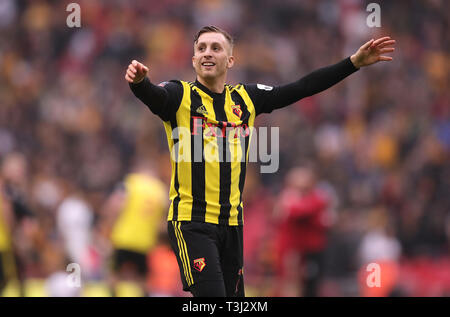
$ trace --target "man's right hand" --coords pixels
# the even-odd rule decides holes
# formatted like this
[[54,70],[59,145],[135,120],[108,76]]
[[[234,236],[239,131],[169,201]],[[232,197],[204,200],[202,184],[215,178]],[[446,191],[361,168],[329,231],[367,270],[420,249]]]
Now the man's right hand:
[[136,84],[140,82],[144,79],[147,74],[149,70],[145,65],[135,60],[133,60],[129,65],[126,72],[125,77],[125,79],[130,83],[132,83]]

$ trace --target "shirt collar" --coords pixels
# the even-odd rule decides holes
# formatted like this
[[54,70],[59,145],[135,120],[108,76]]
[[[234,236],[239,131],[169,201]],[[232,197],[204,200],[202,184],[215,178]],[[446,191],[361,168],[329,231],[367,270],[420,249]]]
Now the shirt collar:
[[225,85],[224,84],[224,89],[222,93],[217,93],[210,91],[207,87],[203,85],[196,79],[195,81],[195,85],[210,96],[213,97],[220,97],[225,95],[226,89]]

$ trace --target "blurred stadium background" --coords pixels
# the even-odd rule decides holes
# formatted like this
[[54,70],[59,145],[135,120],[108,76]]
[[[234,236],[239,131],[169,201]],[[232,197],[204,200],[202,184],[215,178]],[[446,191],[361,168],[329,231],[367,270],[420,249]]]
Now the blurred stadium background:
[[[381,1],[381,28],[368,28],[366,22],[368,1],[346,0],[333,1],[217,0],[107,0],[72,1],[81,5],[81,28],[68,28],[66,7],[71,1],[31,0],[0,0],[0,153],[2,190],[6,192],[3,204],[14,202],[14,225],[8,228],[19,264],[15,266],[23,281],[22,293],[17,279],[10,279],[2,291],[2,296],[110,296],[107,282],[112,248],[105,206],[112,192],[131,170],[133,163],[140,159],[152,162],[168,190],[170,179],[170,165],[164,129],[159,119],[134,97],[124,79],[124,72],[131,59],[140,60],[150,67],[150,79],[156,83],[172,79],[195,80],[191,64],[193,34],[202,26],[213,24],[228,30],[236,39],[235,55],[237,62],[228,79],[228,83],[260,83],[275,85],[292,81],[319,67],[334,63],[351,54],[368,39],[389,35],[397,41],[393,62],[376,65],[362,70],[326,92],[303,100],[289,107],[258,118],[257,126],[280,126],[280,170],[274,174],[259,174],[258,163],[250,163],[245,192],[245,263],[246,291],[249,296],[304,296],[306,269],[295,254],[284,261],[284,282],[279,282],[279,233],[283,227],[278,208],[289,170],[302,162],[315,162],[320,187],[325,188],[332,202],[327,211],[331,216],[323,251],[323,274],[318,283],[316,296],[450,296],[450,141],[449,22],[450,2],[442,0]],[[188,296],[180,290],[179,273],[165,238],[165,213],[161,218],[161,233],[148,258],[147,295]],[[81,263],[82,287],[73,291],[64,289],[67,263]],[[381,264],[381,287],[369,288],[366,283],[366,263]],[[116,296],[138,296],[141,292],[135,283],[123,282],[117,286]]]

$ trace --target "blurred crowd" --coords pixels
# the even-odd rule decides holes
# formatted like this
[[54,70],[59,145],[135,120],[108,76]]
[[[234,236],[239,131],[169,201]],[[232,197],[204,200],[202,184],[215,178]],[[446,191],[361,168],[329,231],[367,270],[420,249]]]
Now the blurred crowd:
[[[280,169],[274,174],[259,174],[258,163],[249,163],[244,197],[246,294],[257,296],[450,296],[450,65],[448,25],[450,2],[442,0],[381,2],[381,28],[369,28],[366,23],[368,1],[339,0],[303,1],[247,0],[163,0],[78,0],[81,10],[81,28],[69,28],[66,24],[68,1],[44,0],[0,0],[0,183],[4,194],[2,206],[10,202],[15,220],[9,223],[17,261],[19,281],[46,281],[46,294],[81,295],[60,290],[68,262],[80,263],[84,285],[91,285],[92,294],[102,293],[95,286],[108,280],[113,246],[110,240],[111,227],[105,206],[111,194],[125,178],[137,160],[148,161],[169,190],[171,164],[163,126],[159,119],[134,97],[124,79],[124,72],[131,59],[138,59],[150,67],[149,78],[156,83],[172,79],[196,80],[191,64],[193,36],[200,27],[213,24],[222,27],[234,36],[236,64],[229,73],[228,84],[259,83],[275,85],[293,81],[313,70],[339,61],[350,55],[369,39],[389,35],[397,41],[393,62],[375,65],[361,70],[326,92],[304,99],[290,107],[257,117],[256,126],[280,126]],[[157,242],[149,251],[147,285],[148,295],[185,296],[180,287],[176,264],[169,249],[162,224]],[[368,263],[376,263],[381,270],[381,287],[370,287]]]

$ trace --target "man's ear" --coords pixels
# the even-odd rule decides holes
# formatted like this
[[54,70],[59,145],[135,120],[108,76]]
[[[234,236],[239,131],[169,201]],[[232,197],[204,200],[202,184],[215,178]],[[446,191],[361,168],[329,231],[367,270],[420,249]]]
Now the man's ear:
[[192,56],[192,65],[195,69],[195,56]]
[[228,57],[227,68],[229,69],[233,67],[234,63],[234,56],[230,56]]

